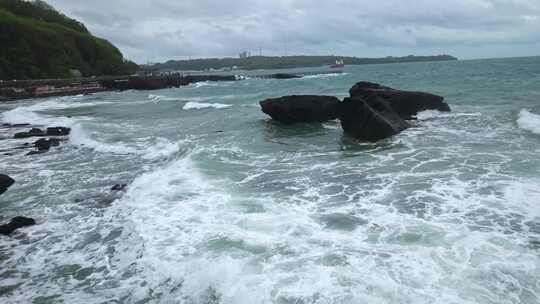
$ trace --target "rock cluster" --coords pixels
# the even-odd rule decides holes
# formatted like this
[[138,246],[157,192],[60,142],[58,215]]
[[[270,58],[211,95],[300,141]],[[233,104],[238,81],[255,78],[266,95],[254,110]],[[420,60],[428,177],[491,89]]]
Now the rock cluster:
[[36,223],[34,219],[20,216],[19,216],[12,218],[9,223],[1,225],[0,226],[0,234],[3,235],[9,235],[17,229],[29,226],[35,225]]
[[369,82],[359,82],[350,89],[350,96],[341,101],[335,97],[329,96],[301,95],[286,96],[279,98],[268,99],[260,102],[262,111],[281,123],[320,122],[339,118],[346,134],[360,140],[374,142],[397,134],[411,126],[407,120],[414,119],[418,112],[429,110],[450,111],[449,105],[445,103],[443,97],[425,92],[407,91],[399,90]]

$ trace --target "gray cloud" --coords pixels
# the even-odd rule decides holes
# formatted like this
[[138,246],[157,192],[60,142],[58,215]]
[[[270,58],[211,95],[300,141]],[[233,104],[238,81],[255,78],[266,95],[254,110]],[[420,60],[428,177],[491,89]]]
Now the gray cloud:
[[95,0],[91,1],[75,0],[49,0],[51,4],[68,15],[85,23],[91,32],[116,44],[126,56],[139,62],[158,61],[188,57],[233,56],[244,50],[255,51],[262,47],[264,53],[273,55],[292,54],[339,54],[365,57],[395,55],[450,53],[463,58],[532,55],[540,55],[540,0],[384,0],[380,1],[348,0],[321,1],[311,0],[230,0],[226,1],[210,0]]

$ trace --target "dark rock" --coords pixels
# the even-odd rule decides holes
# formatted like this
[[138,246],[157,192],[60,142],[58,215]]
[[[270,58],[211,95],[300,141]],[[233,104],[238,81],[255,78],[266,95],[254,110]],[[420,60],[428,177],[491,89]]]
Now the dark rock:
[[36,155],[45,153],[49,150],[34,150],[36,151],[31,151],[26,154],[26,156]]
[[272,74],[271,73],[270,78],[277,79],[293,79],[302,78],[302,76],[293,74],[281,73],[275,73],[277,74]]
[[20,132],[15,134],[14,137],[16,139],[27,138],[32,137],[36,137],[45,136],[45,132],[42,130],[38,128],[32,128],[30,131],[26,132]]
[[294,95],[292,96],[286,96],[278,98],[268,99],[260,102],[263,112],[267,114],[276,120],[285,123],[316,122],[322,122],[338,118],[338,106],[340,102],[338,98],[331,96],[301,95]]
[[2,194],[11,186],[15,183],[15,180],[8,176],[9,175],[0,174],[0,194]]
[[373,100],[373,99],[386,101],[399,116],[404,119],[411,119],[419,112],[426,110],[450,111],[450,108],[448,104],[444,102],[444,97],[424,92],[404,91],[391,88],[374,83],[366,82],[359,82],[349,90],[351,97],[360,97],[366,100]]
[[397,134],[409,127],[409,124],[395,112],[392,108],[385,100],[373,99],[366,100],[362,98],[356,97],[354,98],[347,98],[339,105],[339,117],[345,133],[357,139],[367,141],[374,142]]
[[71,130],[70,128],[62,127],[54,127],[50,128],[47,128],[46,136],[64,136],[69,135]]
[[13,218],[9,223],[2,225],[0,225],[0,234],[4,235],[8,235],[10,234],[17,229],[24,227],[35,225],[36,223],[34,219],[25,217],[18,216],[18,217]]
[[43,138],[41,139],[40,139],[35,142],[34,141],[34,145],[38,150],[39,151],[47,151],[50,149],[51,145],[51,143],[49,139],[45,139]]
[[127,184],[115,184],[111,189],[111,191],[125,191],[127,187]]

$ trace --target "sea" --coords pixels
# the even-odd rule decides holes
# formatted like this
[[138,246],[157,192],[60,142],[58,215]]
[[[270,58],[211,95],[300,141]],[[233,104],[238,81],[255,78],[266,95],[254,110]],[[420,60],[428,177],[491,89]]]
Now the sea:
[[[39,126],[67,126],[73,128],[68,140],[44,154],[26,156],[27,150],[15,148],[33,140],[10,139],[12,129],[1,129],[0,173],[11,175],[17,182],[0,197],[0,222],[19,215],[35,218],[38,224],[0,238],[0,303],[140,303],[233,304],[421,303],[460,304],[540,303],[540,57],[421,63],[347,66],[342,74],[314,75],[299,79],[248,79],[232,82],[204,82],[178,88],[155,91],[102,92],[96,94],[28,100],[0,104],[0,123],[29,123]],[[370,81],[400,89],[432,92],[445,97],[453,112],[421,111],[413,127],[392,138],[375,143],[361,142],[344,135],[339,122],[284,125],[273,121],[260,110],[259,100],[293,94],[317,94],[344,97],[357,81]],[[110,191],[114,184],[128,184],[125,192]]]

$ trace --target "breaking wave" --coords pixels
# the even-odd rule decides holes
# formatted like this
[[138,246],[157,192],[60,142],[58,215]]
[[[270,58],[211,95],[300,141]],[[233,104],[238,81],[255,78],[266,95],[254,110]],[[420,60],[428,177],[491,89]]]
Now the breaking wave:
[[219,109],[231,107],[232,105],[227,104],[213,103],[190,102],[188,102],[184,105],[183,109],[185,110],[198,109],[212,108]]
[[520,128],[531,132],[536,134],[540,134],[540,115],[534,114],[524,109],[520,111],[517,123]]
[[164,157],[167,157],[179,151],[179,143],[174,143],[163,138],[158,137],[151,140],[140,143],[131,144],[109,143],[95,139],[93,133],[88,134],[81,124],[77,124],[72,127],[70,138],[71,144],[88,148],[101,153],[126,154],[136,154],[141,156],[146,159],[152,159]]

